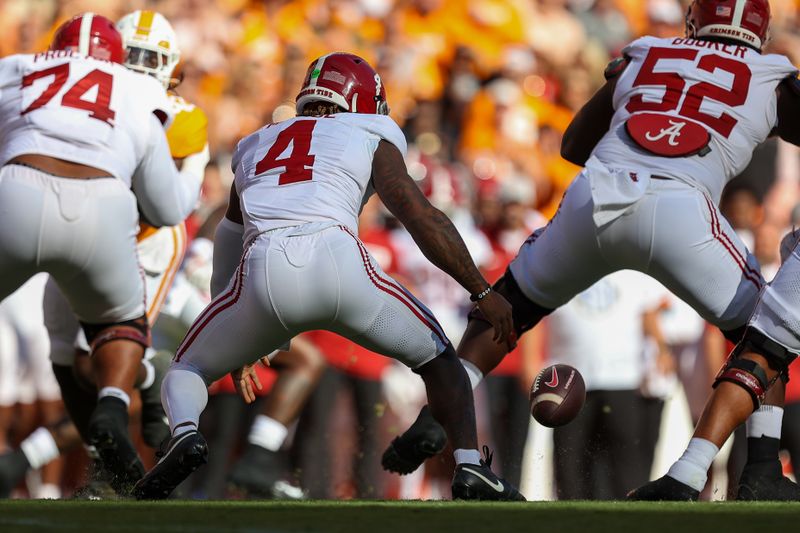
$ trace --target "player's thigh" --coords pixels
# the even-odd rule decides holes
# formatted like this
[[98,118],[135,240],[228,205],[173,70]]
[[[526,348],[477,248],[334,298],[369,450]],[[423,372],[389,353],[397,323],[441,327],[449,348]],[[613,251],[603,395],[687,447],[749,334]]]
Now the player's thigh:
[[534,232],[520,249],[518,254],[509,267],[522,292],[532,301],[546,308],[553,309],[557,308],[613,270],[601,253],[597,238],[597,232],[593,217],[593,205],[590,185],[584,175],[579,175],[564,195],[558,211],[548,225]]
[[[84,210],[74,229],[58,220],[57,214],[50,213],[54,230],[49,240],[58,239],[69,244],[69,249],[63,247],[50,258],[50,271],[81,321],[92,324],[121,322],[141,317],[145,310],[145,289],[136,249],[136,236],[138,217],[135,200],[131,194],[115,180],[89,180],[95,182],[87,190],[88,198],[83,204]],[[66,254],[83,254],[80,263]]]
[[383,272],[377,263],[368,253],[365,246],[353,235],[343,234],[342,243],[334,249],[339,263],[341,299],[339,311],[336,322],[327,328],[348,338],[368,349],[396,359],[413,369],[421,366],[443,352],[449,341],[431,311],[398,282]]
[[38,271],[37,262],[41,228],[41,215],[45,202],[47,185],[33,169],[16,165],[6,165],[0,169],[0,300],[4,299],[16,290],[29,278]]
[[251,363],[285,345],[293,335],[283,325],[272,307],[266,286],[265,255],[264,247],[252,247],[245,251],[238,269],[227,286],[197,317],[177,350],[173,363],[174,367],[190,368],[201,375],[208,385],[230,372]]
[[724,331],[737,329],[745,324],[755,308],[759,293],[764,283],[756,260],[710,200],[700,192],[690,192],[691,196],[670,194],[659,197],[654,213],[653,242],[648,273],[689,304],[704,318]]

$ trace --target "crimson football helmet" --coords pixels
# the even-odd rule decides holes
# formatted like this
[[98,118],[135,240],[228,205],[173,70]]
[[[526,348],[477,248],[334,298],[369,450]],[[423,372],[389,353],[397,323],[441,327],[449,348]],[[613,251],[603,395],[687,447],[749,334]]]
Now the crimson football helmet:
[[117,63],[122,63],[125,55],[125,50],[122,37],[112,21],[103,16],[87,12],[77,15],[70,20],[62,24],[57,30],[50,46],[50,50],[74,50],[84,55],[98,59],[111,61]]
[[323,101],[336,104],[348,112],[385,115],[389,112],[385,90],[380,77],[367,61],[357,55],[346,53],[333,53],[321,57],[311,63],[304,80],[303,86],[296,99],[296,110],[298,115],[302,114],[304,107],[311,101]]
[[770,8],[768,0],[694,0],[688,10],[686,20],[686,31],[687,37],[716,37],[730,39],[738,41],[760,50],[766,41],[770,19]]

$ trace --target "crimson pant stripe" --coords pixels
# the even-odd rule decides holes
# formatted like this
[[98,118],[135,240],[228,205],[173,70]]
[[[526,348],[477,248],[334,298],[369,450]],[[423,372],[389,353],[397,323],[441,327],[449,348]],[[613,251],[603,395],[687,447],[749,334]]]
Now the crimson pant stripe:
[[430,314],[425,310],[417,305],[412,299],[411,303],[400,295],[404,293],[399,294],[390,288],[379,284],[379,280],[390,285],[394,286],[381,278],[374,272],[365,248],[358,238],[344,226],[338,226],[351,236],[357,243],[362,260],[369,278],[378,289],[392,296],[398,300],[411,310],[414,315],[430,329],[440,340],[444,344],[449,344],[435,319],[434,320],[435,325],[425,318]]
[[[406,295],[406,296],[429,320],[435,324],[442,334],[444,334],[444,330],[438,322],[434,315],[422,305],[419,302],[406,288],[389,278],[384,278],[375,270],[370,262],[367,262],[367,267],[378,280],[385,284]],[[353,236],[360,248],[366,256],[368,256],[368,252],[364,244],[346,227],[341,227],[346,231],[352,236]]]
[[[435,325],[440,333],[444,336],[444,331],[435,316],[418,301],[407,289],[390,278],[383,278],[373,267],[371,262],[366,261],[367,268],[372,274],[376,278],[384,284],[404,294],[417,308],[420,311]],[[350,229],[344,226],[339,226],[355,239],[364,256],[369,257],[368,251],[365,246]]]
[[731,256],[739,267],[746,279],[753,283],[757,289],[761,290],[760,274],[751,267],[742,256],[731,241],[729,236],[722,231],[713,203],[706,197],[705,197],[712,219],[712,236],[721,243]]
[[213,304],[209,305],[203,313],[196,320],[184,340],[179,347],[176,353],[175,361],[180,361],[181,357],[201,332],[215,316],[227,309],[236,303],[240,299],[243,282],[244,263],[254,240],[247,245],[243,254],[236,272],[236,277],[233,288],[220,297]]

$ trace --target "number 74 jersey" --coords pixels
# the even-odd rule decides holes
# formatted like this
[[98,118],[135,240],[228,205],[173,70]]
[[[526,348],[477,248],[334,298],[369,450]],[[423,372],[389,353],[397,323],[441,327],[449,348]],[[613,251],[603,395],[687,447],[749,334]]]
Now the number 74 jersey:
[[278,228],[313,223],[341,224],[356,232],[358,216],[363,205],[374,191],[371,182],[373,156],[380,141],[385,140],[396,146],[405,157],[407,147],[404,135],[395,122],[387,116],[355,113],[340,113],[321,117],[299,117],[266,126],[246,137],[239,143],[233,157],[232,168],[235,174],[235,183],[245,224],[245,241],[260,233]]
[[44,53],[15,55],[0,59],[0,153],[0,165],[21,154],[41,154],[102,169],[130,186],[132,175],[144,156],[152,135],[165,134],[154,130],[152,116],[155,111],[168,121],[173,115],[172,106],[161,84],[152,77],[131,71],[119,64],[87,57],[71,51],[49,51]]
[[593,154],[608,167],[635,170],[672,177],[698,187],[718,202],[724,185],[747,167],[756,146],[766,139],[777,123],[777,85],[788,77],[797,75],[797,69],[784,55],[762,54],[746,46],[686,38],[665,38],[643,37],[633,42],[622,51],[628,64],[618,77],[613,99],[614,113],[609,131],[595,148]]

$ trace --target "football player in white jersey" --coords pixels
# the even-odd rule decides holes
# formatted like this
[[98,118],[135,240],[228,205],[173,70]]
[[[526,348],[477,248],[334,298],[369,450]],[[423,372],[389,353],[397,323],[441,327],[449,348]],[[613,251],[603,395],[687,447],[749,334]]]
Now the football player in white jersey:
[[232,164],[235,175],[228,212],[218,227],[215,243],[211,303],[190,328],[165,379],[161,392],[173,436],[161,461],[135,486],[134,495],[141,499],[165,499],[180,482],[207,460],[207,446],[196,425],[207,401],[207,385],[232,370],[236,382],[247,381],[247,369],[258,358],[282,346],[300,332],[324,328],[355,340],[369,349],[395,357],[414,369],[425,381],[431,406],[452,439],[457,467],[452,486],[454,498],[515,500],[524,499],[514,487],[496,477],[479,456],[470,383],[444,333],[429,310],[380,269],[356,235],[358,212],[374,191],[407,227],[429,259],[460,282],[494,326],[493,342],[510,343],[511,311],[508,302],[491,289],[474,264],[460,236],[444,214],[432,207],[407,173],[403,158],[407,143],[400,129],[389,116],[382,79],[364,59],[350,54],[336,53],[320,57],[310,65],[296,104],[298,117],[262,128],[239,142]]
[[136,254],[136,234],[140,211],[152,225],[175,225],[191,212],[198,196],[199,184],[179,173],[171,159],[162,124],[171,122],[171,108],[163,89],[155,79],[130,71],[121,65],[125,53],[122,39],[111,20],[86,12],[63,24],[56,33],[49,51],[37,54],[11,56],[0,60],[0,118],[4,125],[0,134],[0,224],[5,229],[0,232],[0,299],[4,297],[36,272],[48,271],[79,320],[91,348],[93,372],[97,382],[97,404],[88,423],[88,440],[96,447],[115,484],[121,488],[135,481],[144,472],[127,431],[127,407],[145,348],[149,343],[149,331],[144,302],[144,286]]
[[[93,394],[84,389],[93,389],[95,381],[91,364],[87,359],[89,348],[78,321],[56,283],[51,280],[47,286],[45,301],[47,325],[52,347],[50,355],[55,372],[59,375],[64,401],[72,415],[72,421],[65,419],[52,426],[32,433],[21,445],[22,453],[11,453],[0,456],[0,498],[4,492],[2,486],[14,486],[28,467],[37,467],[55,459],[58,455],[80,444],[81,438],[74,428],[67,427],[73,422],[78,424],[81,436],[87,437],[87,424],[95,403]],[[173,119],[166,132],[171,155],[180,169],[181,178],[200,186],[209,157],[207,137],[207,119],[205,113],[176,94],[173,89],[181,82],[175,71],[180,58],[177,36],[168,21],[160,13],[144,10],[127,14],[118,21],[116,27],[121,33],[126,52],[123,64],[130,69],[157,78],[166,92]],[[186,236],[183,222],[174,226],[158,228],[141,221],[137,238],[137,254],[144,275],[147,319],[150,326],[155,323],[182,260],[186,245]],[[149,346],[135,382],[142,396],[142,437],[147,446],[156,447],[170,435],[160,398],[160,385],[171,358],[168,352],[157,352]]]
[[[629,44],[606,71],[607,82],[574,118],[563,138],[562,156],[584,167],[565,194],[556,216],[526,241],[504,277],[494,286],[514,305],[516,333],[521,334],[604,275],[620,269],[635,269],[653,276],[736,342],[740,341],[764,283],[757,262],[716,208],[723,186],[746,167],[754,148],[774,132],[791,143],[800,144],[796,123],[799,98],[795,92],[797,70],[785,56],[762,53],[770,16],[768,0],[693,0],[687,16],[686,37],[666,38],[643,37]],[[782,405],[784,386],[766,378],[771,366],[783,372],[787,361],[774,360],[768,365],[740,357],[731,358],[716,379],[717,409],[699,425],[690,447],[705,459],[714,455],[725,439],[715,425],[730,415],[719,407],[741,393],[750,398],[751,420],[771,419],[772,405]],[[491,332],[476,310],[458,349],[474,385],[505,356],[504,347],[491,342]],[[797,485],[787,484],[775,469],[778,451],[759,439],[752,439],[750,473],[762,477],[758,499],[783,499],[800,497]],[[434,427],[430,417],[424,410],[410,431],[397,439],[384,456],[384,468],[406,474],[426,457],[399,453],[397,449],[413,449],[424,429]],[[706,467],[674,473],[674,490],[661,497],[696,499],[706,480]],[[763,446],[772,450],[771,468],[761,468]],[[399,454],[406,464],[393,460]]]

